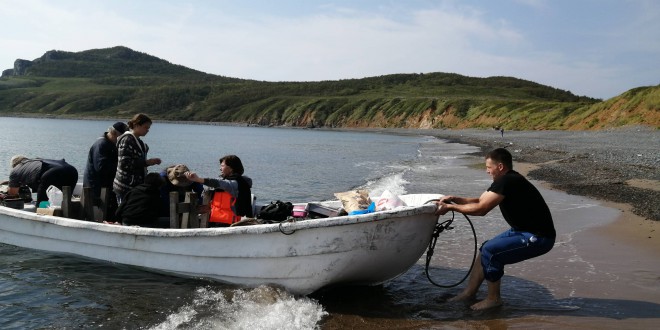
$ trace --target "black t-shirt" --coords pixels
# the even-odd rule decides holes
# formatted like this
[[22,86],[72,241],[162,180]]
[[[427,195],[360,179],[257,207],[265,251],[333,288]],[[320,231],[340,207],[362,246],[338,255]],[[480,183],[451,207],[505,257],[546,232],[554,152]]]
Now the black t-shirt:
[[505,196],[503,200],[499,205],[501,211],[504,218],[511,227],[515,230],[529,232],[542,237],[552,238],[556,237],[556,233],[550,211],[540,192],[524,177],[516,171],[510,170],[499,178],[494,181],[488,190],[496,193]]

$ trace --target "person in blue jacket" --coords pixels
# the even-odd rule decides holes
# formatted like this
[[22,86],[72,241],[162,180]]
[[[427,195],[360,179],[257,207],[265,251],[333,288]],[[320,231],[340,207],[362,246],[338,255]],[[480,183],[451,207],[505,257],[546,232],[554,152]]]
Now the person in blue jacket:
[[117,138],[128,130],[127,124],[121,122],[117,122],[109,127],[107,131],[93,143],[89,150],[87,162],[84,173],[83,180],[83,186],[92,188],[93,198],[95,206],[99,206],[100,202],[101,188],[105,187],[109,192],[107,203],[108,203],[108,216],[112,221],[117,207],[116,197],[112,189],[112,185],[116,173],[118,161]]

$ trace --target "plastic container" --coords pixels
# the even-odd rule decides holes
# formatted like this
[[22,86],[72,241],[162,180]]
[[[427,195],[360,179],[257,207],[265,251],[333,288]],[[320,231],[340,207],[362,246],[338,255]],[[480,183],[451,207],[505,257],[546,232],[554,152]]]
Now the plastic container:
[[307,216],[307,204],[302,204],[304,205],[294,205],[293,207],[292,216],[298,218],[303,218]]

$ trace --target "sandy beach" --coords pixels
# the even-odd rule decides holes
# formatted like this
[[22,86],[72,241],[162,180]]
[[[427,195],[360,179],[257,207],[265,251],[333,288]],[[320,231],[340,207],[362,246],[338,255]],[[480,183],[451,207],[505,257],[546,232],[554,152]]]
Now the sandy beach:
[[656,256],[660,256],[660,171],[660,132],[654,129],[645,127],[634,127],[605,131],[573,131],[507,132],[502,136],[496,131],[482,130],[434,131],[431,135],[481,147],[483,153],[495,147],[506,147],[513,152],[516,169],[531,179],[538,181],[546,188],[559,190],[574,195],[585,196],[603,201],[606,206],[620,210],[621,214],[618,220],[606,226],[595,229],[594,233],[625,244],[633,245],[648,251]]
[[[601,217],[615,220],[570,232],[570,225],[563,224],[563,238],[550,255],[539,257],[539,267],[549,268],[555,280],[545,285],[556,301],[579,302],[580,307],[552,311],[532,308],[522,316],[511,311],[519,311],[526,302],[515,301],[505,311],[493,311],[458,321],[444,323],[440,328],[483,328],[494,329],[529,328],[572,329],[650,329],[660,327],[660,184],[660,151],[660,133],[656,129],[645,127],[630,127],[604,131],[510,131],[503,134],[493,130],[371,130],[399,134],[427,135],[480,147],[481,155],[495,147],[505,147],[512,151],[515,169],[550,191],[555,191],[576,201],[583,198],[597,201],[601,209],[614,211],[601,214],[592,210],[569,210],[561,214],[575,217],[574,221],[590,221],[588,217]],[[547,273],[545,279],[533,272],[521,272],[514,266],[505,270],[505,275],[512,275],[514,281],[521,279],[548,283]],[[416,328],[439,328],[435,322],[422,322]],[[529,304],[535,301],[531,292]],[[393,328],[399,328],[398,324],[388,324]]]

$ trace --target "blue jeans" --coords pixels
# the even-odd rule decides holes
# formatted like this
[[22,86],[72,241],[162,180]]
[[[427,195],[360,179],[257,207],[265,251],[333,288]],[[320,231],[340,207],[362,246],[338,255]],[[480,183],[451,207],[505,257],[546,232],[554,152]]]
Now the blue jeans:
[[483,243],[480,249],[481,253],[481,263],[483,268],[485,279],[491,282],[496,282],[504,275],[504,265],[512,264],[535,257],[542,255],[550,251],[554,247],[555,238],[547,238],[536,236],[528,232],[516,231],[510,229]]

